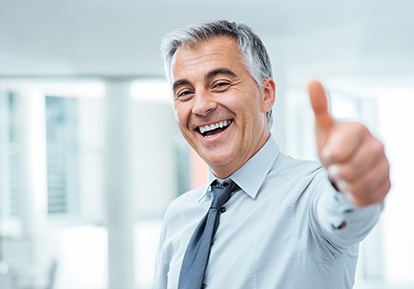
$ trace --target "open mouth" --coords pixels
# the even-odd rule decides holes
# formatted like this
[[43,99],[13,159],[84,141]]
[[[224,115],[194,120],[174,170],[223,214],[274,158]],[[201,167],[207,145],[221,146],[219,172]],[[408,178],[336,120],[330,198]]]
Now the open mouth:
[[199,132],[199,133],[205,137],[210,137],[219,133],[220,133],[226,129],[232,122],[232,120],[224,120],[224,121],[217,122],[219,123],[203,126],[201,126],[197,128]]

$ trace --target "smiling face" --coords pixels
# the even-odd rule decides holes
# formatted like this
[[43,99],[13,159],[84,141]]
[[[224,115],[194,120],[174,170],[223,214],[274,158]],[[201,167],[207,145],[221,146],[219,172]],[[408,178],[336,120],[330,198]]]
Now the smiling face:
[[237,44],[233,39],[226,37],[217,37],[200,43],[193,47],[181,46],[175,53],[172,63],[172,74],[174,101],[174,108],[178,125],[184,138],[210,167],[215,175],[220,178],[226,178],[236,171],[262,147],[270,135],[267,122],[266,113],[273,105],[275,98],[275,84],[271,78],[265,79],[261,89],[248,72],[245,66]]

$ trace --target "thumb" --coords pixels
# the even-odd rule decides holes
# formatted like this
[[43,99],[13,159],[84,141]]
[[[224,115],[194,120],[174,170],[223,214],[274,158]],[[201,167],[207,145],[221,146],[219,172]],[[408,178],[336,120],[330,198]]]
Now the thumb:
[[325,91],[321,83],[315,80],[309,82],[308,87],[310,102],[314,113],[315,119],[315,128],[316,138],[319,154],[327,142],[329,137],[330,131],[334,124],[334,120],[329,113],[327,95],[326,97]]

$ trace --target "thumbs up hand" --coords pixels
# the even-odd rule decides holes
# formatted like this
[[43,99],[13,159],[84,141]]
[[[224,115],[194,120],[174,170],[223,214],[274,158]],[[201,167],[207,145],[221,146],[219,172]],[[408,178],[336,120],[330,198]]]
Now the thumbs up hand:
[[327,99],[323,86],[317,81],[311,81],[308,87],[310,100],[315,117],[315,130],[318,155],[321,162],[327,170],[330,178],[332,182],[341,193],[354,205],[362,207],[378,203],[382,203],[391,187],[389,175],[390,166],[384,151],[384,145],[370,133],[368,129],[360,123],[352,122],[336,122],[329,113]]

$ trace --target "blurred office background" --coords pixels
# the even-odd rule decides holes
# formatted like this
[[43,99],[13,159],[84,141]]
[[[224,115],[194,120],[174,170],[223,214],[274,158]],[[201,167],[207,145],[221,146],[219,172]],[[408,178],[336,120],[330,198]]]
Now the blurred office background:
[[206,181],[207,169],[181,137],[176,126],[159,51],[160,38],[167,32],[194,22],[223,18],[243,22],[253,27],[267,45],[273,64],[278,89],[273,132],[283,151],[298,158],[315,159],[312,113],[307,99],[306,86],[309,79],[318,78],[327,86],[331,99],[332,111],[337,118],[364,121],[385,143],[392,166],[393,187],[380,222],[361,247],[355,288],[398,289],[414,288],[414,192],[411,185],[414,141],[413,133],[414,115],[414,1],[360,0],[338,1],[309,0],[285,1],[276,0],[240,1],[141,0],[104,1],[0,1],[0,288],[51,289],[150,289],[161,218],[170,201],[183,192]]

